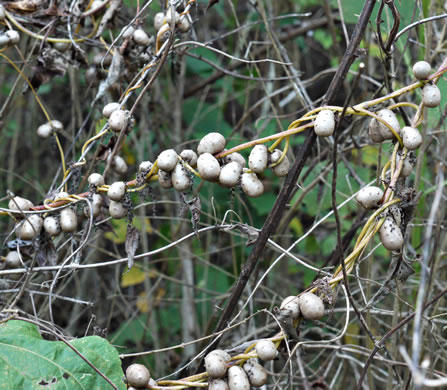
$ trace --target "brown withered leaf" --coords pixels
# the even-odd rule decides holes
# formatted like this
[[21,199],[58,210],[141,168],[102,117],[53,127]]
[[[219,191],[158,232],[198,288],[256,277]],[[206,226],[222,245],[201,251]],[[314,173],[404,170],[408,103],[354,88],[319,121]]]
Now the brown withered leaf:
[[220,1],[218,0],[209,0],[208,3],[207,8],[206,6],[206,11],[210,10],[208,9],[210,8],[217,4]]
[[247,238],[246,247],[255,243],[259,235],[259,231],[256,229],[246,224],[240,223],[235,223],[237,224],[232,224],[231,226],[223,228],[224,231],[228,231],[236,229],[243,233],[247,235]]
[[135,253],[138,247],[140,238],[140,234],[138,230],[133,226],[129,224],[127,227],[125,246],[125,248],[128,258],[128,270],[129,270],[133,267]]
[[25,13],[29,13],[34,12],[39,9],[43,5],[44,1],[42,0],[19,0],[21,1],[8,2],[3,4],[8,11],[12,11]]
[[186,203],[191,213],[191,216],[192,226],[195,233],[197,236],[198,224],[199,220],[200,222],[201,208],[201,202],[200,197],[196,196],[198,197],[193,198],[192,200],[186,201]]

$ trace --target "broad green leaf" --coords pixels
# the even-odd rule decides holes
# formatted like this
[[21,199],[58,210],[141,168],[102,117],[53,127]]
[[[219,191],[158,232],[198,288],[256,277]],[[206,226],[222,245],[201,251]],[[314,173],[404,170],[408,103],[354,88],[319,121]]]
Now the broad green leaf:
[[[22,321],[12,320],[0,325],[0,389],[69,389],[73,390],[80,389],[110,389],[113,387],[93,370],[85,361],[63,342],[59,341],[48,341],[43,339],[35,325]],[[121,367],[121,363],[117,350],[109,344],[107,340],[97,336],[89,336],[74,340],[70,343],[96,367],[113,382],[118,389],[126,389],[122,379],[124,375]]]

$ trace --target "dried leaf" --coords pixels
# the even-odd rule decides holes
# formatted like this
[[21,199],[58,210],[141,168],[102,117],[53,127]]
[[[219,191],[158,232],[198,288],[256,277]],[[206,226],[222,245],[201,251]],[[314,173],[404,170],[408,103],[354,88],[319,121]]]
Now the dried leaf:
[[46,240],[44,244],[40,246],[37,252],[36,257],[39,266],[49,265],[53,266],[57,264],[57,261],[58,257],[52,240]]
[[123,60],[123,58],[119,51],[120,50],[115,50],[112,60],[111,64],[108,70],[108,74],[106,80],[102,81],[100,85],[96,96],[93,102],[96,102],[102,98],[109,89],[113,87],[114,84],[118,82],[121,75]]
[[128,267],[129,271],[133,266],[135,253],[138,247],[139,242],[140,238],[140,234],[138,230],[134,227],[132,225],[128,225],[127,230],[125,246],[126,251],[128,258]]
[[196,197],[189,201],[185,201],[188,206],[191,213],[191,219],[193,227],[193,229],[196,235],[197,235],[198,223],[200,221],[201,209],[201,204],[200,197]]
[[241,223],[237,223],[225,228],[222,230],[227,231],[233,230],[235,229],[247,235],[248,239],[247,238],[246,247],[255,243],[259,235],[259,231],[253,227],[250,226],[246,224]]

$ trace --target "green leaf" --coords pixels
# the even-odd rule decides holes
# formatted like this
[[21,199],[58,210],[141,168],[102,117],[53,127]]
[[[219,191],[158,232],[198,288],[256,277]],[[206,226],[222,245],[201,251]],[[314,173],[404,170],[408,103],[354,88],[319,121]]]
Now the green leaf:
[[[62,341],[48,341],[43,339],[35,325],[22,321],[12,320],[0,325],[0,389],[108,389],[112,387],[99,375],[78,355]],[[106,340],[97,336],[91,336],[73,340],[71,344],[117,386],[120,390],[126,388],[122,380],[124,375],[121,367],[121,363],[117,350]]]

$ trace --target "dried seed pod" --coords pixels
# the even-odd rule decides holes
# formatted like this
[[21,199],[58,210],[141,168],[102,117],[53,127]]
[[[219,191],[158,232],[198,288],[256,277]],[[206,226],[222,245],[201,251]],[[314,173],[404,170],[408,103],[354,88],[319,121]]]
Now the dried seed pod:
[[121,156],[115,155],[113,159],[112,167],[113,167],[116,172],[122,175],[126,174],[128,169],[128,167],[125,161]]
[[122,203],[111,200],[109,204],[109,213],[112,218],[116,219],[120,219],[126,216],[127,214],[127,210],[123,205]]
[[266,145],[262,144],[263,145],[255,145],[251,151],[249,157],[248,161],[248,165],[251,170],[256,173],[261,173],[267,168],[268,160],[268,149]]
[[[93,194],[92,196],[91,203],[92,213],[94,218],[95,218],[101,213],[103,202],[103,200],[100,194]],[[88,206],[84,206],[84,214],[86,217],[90,217],[90,210]]]
[[[383,109],[379,111],[378,110],[377,114],[380,118],[389,124],[395,131],[398,135],[400,132],[400,125],[398,120],[394,112],[388,109]],[[375,120],[377,119],[372,119],[372,121],[376,121],[378,124],[378,128],[380,133],[384,140],[389,140],[394,139],[394,135],[389,128],[382,123]]]
[[110,129],[115,132],[119,132],[128,125],[128,113],[125,111],[120,109],[116,109],[110,114],[108,122]]
[[166,172],[171,172],[175,167],[178,161],[178,156],[174,149],[167,149],[169,150],[162,151],[159,155],[157,160],[158,162],[158,167],[162,170]]
[[229,388],[227,382],[223,379],[214,379],[210,381],[209,382],[208,390],[229,390]]
[[403,127],[401,131],[403,144],[407,149],[412,150],[418,149],[422,143],[423,140],[421,135],[418,129],[412,127],[406,126],[404,127]]
[[27,220],[24,220],[22,224],[16,229],[16,233],[17,237],[23,240],[32,240],[35,236],[39,234],[41,230],[43,225],[43,221],[42,217],[36,214],[31,215],[27,216]]
[[[33,203],[27,199],[17,196],[16,195],[13,199],[9,200],[8,204],[8,208],[13,211],[29,211],[31,207],[34,207]],[[15,217],[20,217],[20,215],[15,213]]]
[[225,145],[225,140],[224,136],[219,133],[213,132],[204,136],[199,143],[197,150],[198,156],[205,153],[209,153],[213,155],[219,153],[224,149]]
[[21,265],[20,257],[17,251],[10,251],[7,255],[5,261],[5,266],[8,268],[19,268]]
[[227,369],[226,362],[224,358],[221,353],[217,353],[214,351],[212,351],[206,355],[205,360],[205,368],[210,378],[220,378],[225,376]]
[[318,113],[314,123],[314,130],[316,135],[322,137],[326,137],[330,136],[334,133],[335,125],[335,119],[334,112],[326,109],[327,110],[322,110]]
[[133,39],[136,44],[140,46],[145,46],[149,45],[150,41],[149,37],[145,31],[141,29],[136,29],[138,30],[135,30],[133,35]]
[[196,166],[198,157],[196,153],[193,150],[189,149],[185,149],[180,153],[180,157],[187,163],[192,167]]
[[422,101],[425,106],[431,108],[437,107],[440,103],[441,101],[441,93],[439,89],[436,85],[432,84],[426,84],[423,89],[422,92]]
[[126,370],[126,378],[129,385],[138,388],[145,388],[148,383],[150,379],[150,373],[148,369],[144,365],[140,364],[131,364]]
[[60,234],[61,232],[61,227],[59,221],[56,217],[52,216],[48,216],[44,219],[43,226],[45,231],[51,236],[56,236]]
[[165,189],[169,189],[173,187],[172,181],[171,178],[171,173],[169,172],[164,171],[160,169],[158,172],[158,180],[161,187]]
[[121,182],[114,182],[114,183],[110,185],[107,195],[111,200],[116,201],[120,201],[123,197],[125,193],[126,189],[126,186],[124,182],[120,181]]
[[160,29],[164,23],[165,15],[163,12],[159,12],[155,14],[154,19],[154,27],[156,31],[160,30]]
[[[110,103],[109,103],[105,106],[104,107],[102,113],[104,117],[109,118],[111,118],[110,117],[112,113],[120,108],[120,104],[117,102],[112,102]],[[122,115],[121,113],[120,115]]]
[[60,224],[62,231],[70,233],[76,231],[78,225],[76,213],[75,212],[72,208],[69,207],[62,210],[61,209],[60,216]]
[[255,173],[243,173],[241,176],[241,187],[244,193],[249,196],[252,197],[257,197],[261,196],[264,192],[264,186],[261,180],[260,181]]
[[268,378],[267,373],[263,366],[257,362],[253,359],[249,359],[243,366],[243,368],[246,373],[249,380],[251,386],[256,387],[260,387],[266,384]]
[[139,168],[139,172],[141,173],[143,172],[147,174],[151,170],[153,166],[152,162],[148,161],[144,161],[140,163]]
[[420,80],[424,80],[428,78],[432,72],[431,66],[428,62],[424,61],[417,61],[413,66],[413,73],[416,78]]
[[223,166],[220,172],[219,179],[220,184],[226,187],[233,187],[239,182],[242,172],[242,168],[238,162],[234,161]]
[[358,193],[356,197],[357,202],[359,202],[364,208],[369,209],[373,208],[378,207],[380,201],[382,200],[384,193],[382,189],[378,187],[374,186],[368,186],[361,189]]
[[246,162],[244,157],[239,153],[237,152],[235,152],[228,155],[223,158],[225,164],[227,164],[234,161],[240,164],[243,169],[246,165]]
[[259,358],[264,361],[268,361],[272,360],[277,356],[278,352],[274,344],[271,340],[263,339],[265,340],[262,340],[258,341],[255,347],[256,352]]
[[247,375],[243,369],[239,366],[233,366],[229,368],[228,373],[228,385],[230,390],[250,390],[250,383],[248,379]]
[[218,180],[220,173],[220,166],[218,161],[212,154],[208,153],[204,153],[199,156],[197,163],[197,168],[201,176],[204,180],[213,181]]
[[309,320],[318,320],[322,318],[325,313],[324,304],[322,300],[316,295],[310,292],[307,292],[302,294],[299,298],[300,311],[303,317]]
[[181,32],[185,33],[189,31],[191,28],[191,23],[188,18],[187,15],[182,15],[181,17],[180,15],[180,20],[178,24],[178,28]]
[[178,191],[185,191],[187,190],[191,187],[192,183],[190,176],[188,172],[183,166],[182,164],[178,163],[174,169],[171,174],[171,179],[173,187]]
[[88,183],[93,186],[98,187],[104,185],[104,176],[98,173],[93,173],[89,175],[88,179]]
[[395,251],[401,249],[404,241],[402,233],[400,229],[393,219],[389,217],[387,217],[381,227],[379,231],[380,240],[385,248],[391,251]]
[[298,297],[294,296],[287,296],[282,302],[280,306],[281,311],[282,310],[290,310],[292,314],[292,319],[297,319],[299,316],[300,312],[299,305],[299,301]]

